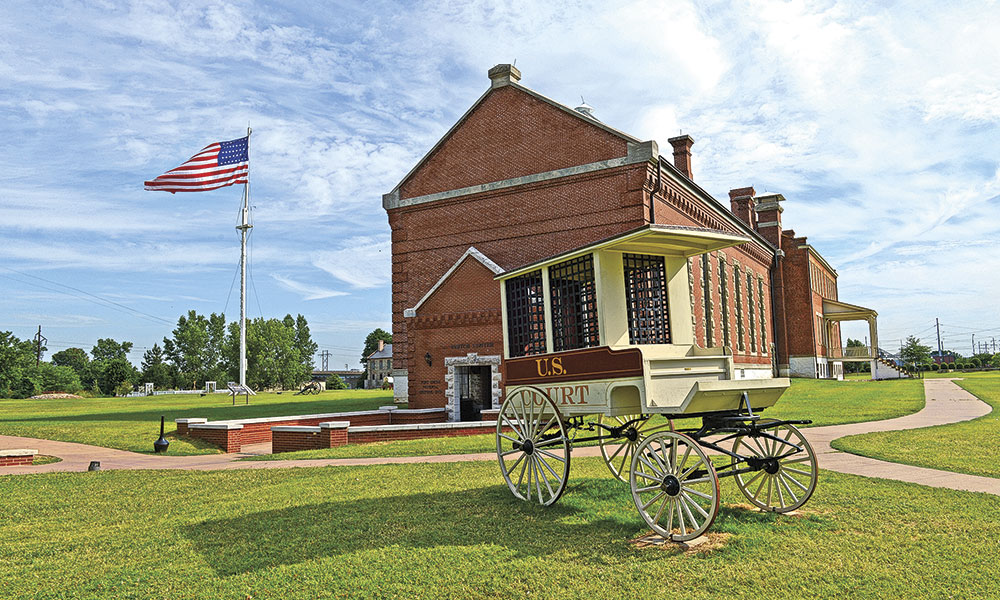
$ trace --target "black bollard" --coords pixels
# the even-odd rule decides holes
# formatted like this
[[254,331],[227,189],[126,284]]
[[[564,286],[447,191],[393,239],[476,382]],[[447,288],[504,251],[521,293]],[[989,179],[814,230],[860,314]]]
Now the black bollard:
[[154,449],[155,453],[161,453],[166,452],[169,445],[169,443],[164,437],[164,424],[165,418],[161,415],[161,420],[160,435],[159,439],[154,442]]

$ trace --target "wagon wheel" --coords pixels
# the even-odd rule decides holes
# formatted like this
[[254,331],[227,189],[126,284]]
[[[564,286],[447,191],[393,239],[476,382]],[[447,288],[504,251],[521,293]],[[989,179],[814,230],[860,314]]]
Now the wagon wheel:
[[652,434],[636,446],[632,460],[629,479],[633,500],[641,516],[655,532],[672,541],[684,541],[693,539],[704,533],[715,519],[719,508],[719,482],[714,468],[710,460],[694,439],[684,434],[672,431]]
[[[657,432],[671,430],[670,421],[659,423],[652,422],[655,417],[649,417],[645,420],[634,424],[623,432],[623,437],[613,438],[608,431],[602,428],[598,428],[599,441],[601,452],[607,466],[614,476],[621,481],[628,483],[632,458],[636,446],[647,437]],[[631,421],[641,418],[642,415],[635,414],[611,417],[598,416],[598,422],[615,427],[620,427]]]
[[792,425],[782,425],[766,431],[786,442],[800,446],[802,450],[796,450],[793,446],[764,437],[739,436],[734,441],[734,452],[750,459],[763,459],[764,467],[757,472],[737,474],[734,478],[739,489],[750,502],[761,509],[782,513],[789,512],[801,507],[810,497],[816,488],[818,469],[816,456],[811,446],[799,430]]
[[556,502],[565,489],[569,474],[571,445],[561,416],[555,404],[542,389],[531,387],[519,387],[510,392],[502,405],[497,419],[496,440],[498,459],[503,477],[514,496],[523,500],[533,500],[547,506]]

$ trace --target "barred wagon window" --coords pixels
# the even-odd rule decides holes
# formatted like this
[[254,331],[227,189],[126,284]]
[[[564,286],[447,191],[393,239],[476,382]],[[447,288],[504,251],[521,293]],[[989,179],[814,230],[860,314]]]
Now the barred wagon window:
[[595,280],[592,255],[587,255],[566,261],[549,267],[549,281],[551,301],[553,337],[553,351],[559,351],[598,346],[599,337]]
[[540,270],[506,280],[506,292],[508,347],[510,358],[545,352],[545,329],[543,283],[541,270]]
[[663,257],[633,254],[624,254],[623,259],[627,310],[630,344],[670,344],[668,321],[668,301],[665,262]]

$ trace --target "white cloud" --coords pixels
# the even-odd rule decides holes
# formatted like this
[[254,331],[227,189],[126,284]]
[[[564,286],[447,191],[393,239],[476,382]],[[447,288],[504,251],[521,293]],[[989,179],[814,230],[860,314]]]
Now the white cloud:
[[312,255],[312,265],[357,288],[371,288],[383,286],[390,282],[391,272],[391,245],[387,236],[361,236],[346,240],[341,249],[317,252]]
[[349,295],[346,292],[324,288],[316,285],[299,282],[287,277],[276,274],[271,274],[271,277],[277,281],[285,288],[302,295],[303,300],[314,300]]

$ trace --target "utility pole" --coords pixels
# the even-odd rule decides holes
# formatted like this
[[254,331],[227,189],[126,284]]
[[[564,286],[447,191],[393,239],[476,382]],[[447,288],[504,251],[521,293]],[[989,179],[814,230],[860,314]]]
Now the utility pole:
[[47,339],[41,333],[41,325],[38,326],[38,331],[35,337],[36,349],[36,367],[39,366],[42,350],[43,343],[47,343]]
[[936,323],[937,336],[938,348],[938,355],[941,356],[943,351],[942,346],[941,340],[940,329],[939,319],[937,318],[935,319]]
[[976,354],[975,335],[976,334],[972,334],[972,354],[974,355]]

